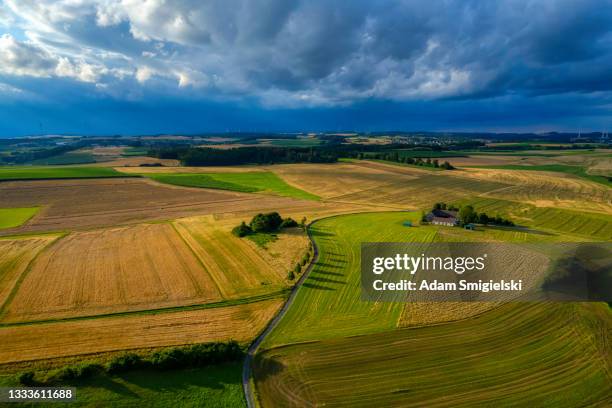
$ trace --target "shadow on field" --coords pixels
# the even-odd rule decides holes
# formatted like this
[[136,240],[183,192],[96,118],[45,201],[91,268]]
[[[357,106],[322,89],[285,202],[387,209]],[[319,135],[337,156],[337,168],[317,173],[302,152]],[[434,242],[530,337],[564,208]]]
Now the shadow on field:
[[341,280],[327,278],[323,277],[314,276],[310,275],[309,280],[311,280],[315,281],[319,283],[346,284],[346,282]]
[[86,386],[94,388],[100,388],[115,394],[125,397],[139,398],[139,395],[132,391],[125,385],[119,382],[114,378],[106,375],[100,375],[91,380],[68,382],[66,382],[67,385],[72,386],[79,388],[79,387]]
[[213,389],[221,389],[225,388],[227,384],[241,384],[240,371],[231,365],[220,365],[193,369],[181,369],[162,371],[137,371],[124,374],[119,377],[126,382],[133,384],[139,387],[156,391],[169,391],[194,387],[201,387]]
[[330,237],[336,235],[334,234],[320,230],[314,229],[311,230],[311,234],[312,236],[321,237]]
[[325,270],[318,269],[313,273],[319,274],[336,276],[340,277],[344,276],[344,274],[336,272],[327,271]]
[[321,290],[327,290],[332,291],[336,290],[336,289],[320,285],[316,284],[312,284],[312,283],[307,282],[302,284],[302,286],[307,288]]
[[261,381],[261,382],[265,381],[268,377],[272,377],[282,373],[285,369],[285,366],[280,362],[272,357],[265,357],[261,355],[256,355],[255,357],[253,366],[254,376],[258,382]]
[[318,263],[317,261],[317,266],[319,266],[321,268],[337,269],[341,269],[342,267],[339,265],[337,265],[319,261]]
[[[332,262],[340,264],[346,264],[347,262],[344,258],[332,257],[331,257],[328,259]],[[341,267],[338,265],[336,265],[336,267]]]

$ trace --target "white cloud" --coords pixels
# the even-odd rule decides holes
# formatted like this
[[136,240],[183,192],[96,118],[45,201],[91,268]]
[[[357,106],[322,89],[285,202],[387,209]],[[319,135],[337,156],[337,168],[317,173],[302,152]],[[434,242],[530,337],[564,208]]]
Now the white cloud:
[[73,78],[83,82],[96,83],[99,81],[100,77],[108,73],[108,69],[99,65],[93,65],[83,61],[71,62],[67,57],[60,57],[55,71],[56,76]]
[[135,76],[138,82],[143,83],[149,80],[153,74],[153,71],[148,67],[144,66],[137,69]]
[[47,52],[31,43],[17,41],[14,37],[9,34],[5,34],[0,37],[0,72],[7,74],[21,76],[47,77],[51,76],[56,65],[57,61]]

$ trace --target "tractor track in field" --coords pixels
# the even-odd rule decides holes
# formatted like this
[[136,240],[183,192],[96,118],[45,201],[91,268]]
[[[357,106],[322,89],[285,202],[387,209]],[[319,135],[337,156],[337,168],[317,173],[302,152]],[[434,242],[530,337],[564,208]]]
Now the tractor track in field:
[[242,377],[242,385],[247,405],[248,408],[256,408],[257,406],[255,399],[254,391],[251,383],[253,359],[259,347],[270,333],[276,328],[278,324],[285,315],[293,303],[299,289],[310,273],[318,260],[319,252],[311,233],[310,226],[317,221],[312,221],[306,228],[307,234],[313,248],[313,257],[307,268],[295,284],[286,302],[276,315],[268,324],[261,334],[257,337],[249,347],[243,364]]

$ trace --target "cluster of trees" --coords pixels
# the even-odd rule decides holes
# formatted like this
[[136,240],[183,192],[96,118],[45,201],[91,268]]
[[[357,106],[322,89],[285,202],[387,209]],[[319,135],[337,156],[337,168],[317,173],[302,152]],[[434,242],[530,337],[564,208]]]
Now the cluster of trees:
[[135,353],[127,353],[117,356],[106,364],[95,362],[84,363],[79,365],[67,366],[53,371],[40,381],[36,381],[34,371],[21,372],[18,376],[18,381],[24,385],[31,385],[84,379],[103,374],[113,375],[139,369],[162,370],[201,367],[221,363],[239,361],[244,358],[245,350],[235,341],[219,342],[167,348],[156,352],[147,357],[143,357]]
[[[484,212],[478,212],[474,210],[473,206],[467,205],[460,207],[442,202],[439,202],[433,205],[432,211],[437,210],[457,211],[459,220],[462,225],[473,223],[474,224],[508,226],[515,226],[514,222],[498,215],[494,217],[489,215]],[[422,221],[426,222],[426,215],[423,213]]]
[[409,157],[404,155],[400,155],[397,151],[393,152],[383,153],[378,153],[367,155],[363,153],[359,153],[356,157],[360,159],[369,158],[373,158],[379,160],[391,161],[395,162],[408,164],[427,167],[438,168],[448,170],[452,170],[456,168],[447,161],[442,162],[444,163],[440,163],[438,159],[425,158],[427,159]]
[[475,211],[473,207],[468,204],[460,209],[458,214],[460,221],[463,225],[471,223],[476,223],[484,225],[492,224],[502,226],[515,226],[514,222],[508,219],[498,216],[493,217],[483,212],[479,213]]
[[269,233],[278,231],[279,229],[304,226],[307,219],[303,218],[300,224],[296,221],[289,217],[283,219],[278,212],[271,212],[269,213],[260,213],[253,217],[248,225],[244,221],[239,225],[231,230],[233,234],[239,237],[243,237],[255,233]]
[[245,147],[226,149],[222,149],[195,147],[163,147],[149,150],[148,155],[162,159],[179,159],[184,166],[213,166],[255,164],[296,163],[332,163],[337,161],[338,157],[337,153],[333,150],[310,148],[276,147]]

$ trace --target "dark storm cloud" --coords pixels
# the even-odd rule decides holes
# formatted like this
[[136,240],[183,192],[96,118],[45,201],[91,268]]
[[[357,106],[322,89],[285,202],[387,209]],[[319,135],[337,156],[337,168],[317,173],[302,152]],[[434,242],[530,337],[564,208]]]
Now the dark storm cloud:
[[[442,106],[460,101],[489,101],[500,106],[511,100],[570,95],[574,101],[582,97],[604,102],[612,88],[612,2],[608,0],[503,1],[301,0],[187,0],[161,1],[117,0],[65,1],[47,0],[4,0],[0,9],[0,76],[7,99],[37,94],[44,99],[52,97],[50,89],[69,87],[69,82],[87,82],[88,95],[133,103],[153,95],[161,105],[166,100],[247,104],[266,109],[347,108],[355,104],[392,102],[415,105]],[[43,77],[54,86],[23,86],[23,78]],[[15,87],[28,92],[15,97]]]

